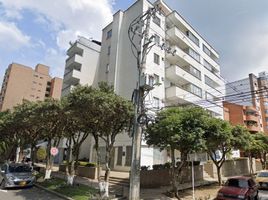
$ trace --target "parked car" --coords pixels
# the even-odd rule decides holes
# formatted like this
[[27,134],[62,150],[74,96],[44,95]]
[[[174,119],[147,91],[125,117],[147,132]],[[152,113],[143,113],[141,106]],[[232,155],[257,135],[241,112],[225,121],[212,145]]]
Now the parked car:
[[0,187],[1,189],[5,188],[20,187],[34,186],[33,185],[35,181],[35,177],[32,172],[33,172],[32,168],[29,165],[20,163],[16,163],[8,164],[6,163],[1,166],[0,181]]
[[259,188],[262,189],[268,189],[268,171],[266,170],[262,170],[264,171],[259,172],[256,177],[256,181],[259,185]]
[[238,176],[237,177],[233,177],[228,179],[223,187],[218,191],[217,200],[231,200],[235,199],[252,200],[257,200],[258,198],[258,186],[254,180],[250,177]]

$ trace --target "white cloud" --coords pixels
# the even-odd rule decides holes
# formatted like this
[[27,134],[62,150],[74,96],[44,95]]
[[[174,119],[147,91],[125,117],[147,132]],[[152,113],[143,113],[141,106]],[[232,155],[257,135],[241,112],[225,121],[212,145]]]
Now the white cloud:
[[3,50],[8,51],[16,50],[23,46],[29,46],[30,38],[30,37],[22,33],[18,28],[15,23],[11,23],[6,21],[0,21],[0,43]]
[[0,0],[5,8],[9,10],[12,8],[14,12],[18,12],[26,9],[31,11],[35,13],[37,17],[36,21],[43,24],[47,21],[57,34],[57,43],[61,49],[67,47],[65,43],[67,43],[71,40],[75,40],[78,33],[86,37],[92,37],[96,39],[101,39],[101,31],[103,27],[109,23],[112,19],[112,9],[111,5],[114,1],[109,0],[56,0],[58,1],[52,0],[41,1],[31,0]]

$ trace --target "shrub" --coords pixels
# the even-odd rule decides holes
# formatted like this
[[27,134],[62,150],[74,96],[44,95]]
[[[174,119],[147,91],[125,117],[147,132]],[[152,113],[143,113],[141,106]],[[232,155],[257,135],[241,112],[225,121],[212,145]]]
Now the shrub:
[[150,166],[141,166],[141,170],[143,171],[147,171],[148,170]]
[[154,170],[164,169],[164,165],[160,164],[156,164],[151,167],[153,167],[153,171]]
[[46,149],[44,147],[40,147],[37,151],[36,156],[39,161],[42,161],[46,159]]

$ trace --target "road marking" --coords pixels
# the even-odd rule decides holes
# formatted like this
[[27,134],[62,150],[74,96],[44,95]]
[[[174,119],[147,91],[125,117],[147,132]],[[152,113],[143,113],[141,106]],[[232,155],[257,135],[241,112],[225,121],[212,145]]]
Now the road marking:
[[0,188],[0,192],[4,192],[7,193],[7,190],[1,190]]

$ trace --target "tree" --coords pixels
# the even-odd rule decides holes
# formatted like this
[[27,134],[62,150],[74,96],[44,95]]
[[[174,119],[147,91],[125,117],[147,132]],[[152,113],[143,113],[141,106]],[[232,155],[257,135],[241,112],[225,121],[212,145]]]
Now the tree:
[[35,111],[38,113],[40,122],[42,129],[42,137],[47,143],[47,149],[46,156],[47,154],[46,163],[46,170],[45,179],[50,179],[51,172],[53,167],[54,158],[51,154],[50,151],[52,147],[58,147],[60,141],[63,135],[63,134],[66,130],[66,115],[64,111],[64,107],[61,101],[52,99],[47,99],[44,101],[39,103],[38,109]]
[[256,134],[252,134],[251,139],[251,144],[248,148],[247,150],[252,160],[252,157],[259,158],[261,162],[263,170],[265,170],[267,166],[267,162],[268,144],[268,136],[264,134],[266,133],[260,132]]
[[234,149],[240,149],[246,145],[247,145],[248,141],[248,133],[245,129],[245,128],[239,125],[232,127],[228,122],[221,119],[208,117],[205,126],[205,138],[204,138],[206,142],[206,150],[213,162],[216,166],[217,170],[218,180],[219,185],[221,185],[221,168],[224,163],[226,159],[227,154],[231,152]]
[[[170,149],[171,153],[172,168],[172,189],[176,197],[179,199],[177,181],[177,174],[180,178],[182,169],[187,163],[187,154],[193,152],[198,151],[202,149],[204,144],[203,137],[204,132],[203,129],[204,122],[208,114],[202,108],[189,106],[190,107],[183,107],[169,108],[158,113],[154,123],[148,126],[145,135],[145,139],[148,145],[158,147],[162,150],[165,149]],[[181,155],[181,160],[180,165],[176,166],[175,150],[180,151]]]

